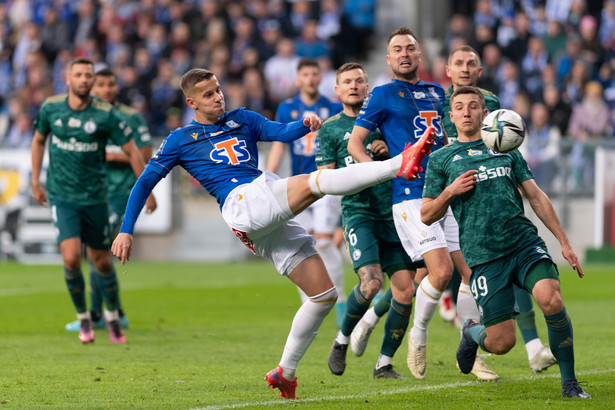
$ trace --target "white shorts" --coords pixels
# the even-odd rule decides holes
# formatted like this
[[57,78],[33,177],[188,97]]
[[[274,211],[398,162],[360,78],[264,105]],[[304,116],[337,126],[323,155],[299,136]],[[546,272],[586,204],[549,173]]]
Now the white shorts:
[[393,205],[392,211],[397,232],[404,248],[413,261],[423,260],[422,255],[431,250],[442,248],[448,248],[449,252],[460,250],[459,241],[459,227],[449,206],[443,218],[429,226],[421,223],[420,210],[422,199],[405,200]]
[[287,179],[281,179],[273,173],[266,172],[250,183],[238,186],[230,192],[222,208],[222,216],[237,238],[256,254],[267,258],[281,274],[287,276],[300,262],[317,253],[314,247],[314,240],[301,225],[294,221],[290,220],[294,216],[289,207],[287,197]]
[[315,234],[327,234],[332,235],[340,224],[341,210],[341,196],[330,195],[326,195],[311,205],[293,219],[300,224],[309,232]]

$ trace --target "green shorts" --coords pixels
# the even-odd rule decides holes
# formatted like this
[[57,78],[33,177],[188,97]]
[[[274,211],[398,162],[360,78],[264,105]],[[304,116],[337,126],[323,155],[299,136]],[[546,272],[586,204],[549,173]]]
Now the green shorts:
[[129,195],[126,195],[113,198],[109,198],[109,223],[112,235],[116,236],[119,231],[124,213],[126,208],[129,197]]
[[[540,262],[545,262],[552,265],[553,269],[542,269],[532,274],[533,283],[540,279],[548,278],[558,278],[557,269],[550,256],[543,240],[538,236],[519,242],[523,244],[509,254],[496,260],[472,267],[470,286],[474,298],[478,303],[482,324],[487,326],[496,324],[512,318],[519,313],[516,307],[513,284],[532,293],[532,289],[526,289],[525,283],[529,272]],[[535,275],[543,276],[539,278]]]
[[394,221],[377,221],[359,218],[356,218],[345,224],[344,229],[344,237],[353,265],[353,269],[356,271],[363,266],[374,264],[379,264],[384,272],[390,277],[395,272],[405,269],[414,270],[425,265],[422,261],[416,263],[408,256],[401,243],[395,229]]
[[105,250],[110,249],[111,243],[109,220],[109,212],[107,203],[92,205],[74,205],[55,199],[50,199],[52,218],[56,231],[58,243],[70,238],[80,238],[82,242],[94,249]]

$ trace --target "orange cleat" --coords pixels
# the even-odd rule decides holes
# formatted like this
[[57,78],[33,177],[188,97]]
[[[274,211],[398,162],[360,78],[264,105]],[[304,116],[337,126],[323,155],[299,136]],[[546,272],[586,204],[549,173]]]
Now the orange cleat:
[[278,366],[277,368],[271,371],[266,375],[265,379],[268,383],[269,387],[270,385],[272,389],[278,388],[280,391],[280,397],[290,399],[294,399],[298,398],[295,392],[297,385],[297,377],[292,382],[287,380],[282,377],[282,367]]
[[431,148],[435,143],[435,139],[436,135],[434,126],[429,126],[418,141],[411,145],[410,143],[406,145],[402,155],[403,156],[401,170],[396,176],[399,177],[403,177],[407,180],[411,181],[417,178],[419,173],[422,171],[421,163],[424,157],[430,152]]

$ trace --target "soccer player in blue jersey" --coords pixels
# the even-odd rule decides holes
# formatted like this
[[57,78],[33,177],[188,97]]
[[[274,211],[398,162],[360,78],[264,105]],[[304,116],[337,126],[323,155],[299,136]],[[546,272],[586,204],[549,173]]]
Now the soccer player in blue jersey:
[[[370,132],[379,129],[388,145],[391,155],[398,155],[408,143],[414,143],[425,130],[432,126],[437,134],[434,152],[448,143],[442,122],[445,93],[440,85],[419,80],[418,70],[421,59],[420,47],[415,35],[410,29],[403,27],[394,31],[388,38],[386,60],[393,73],[392,82],[375,88],[367,99],[355,123],[348,145],[348,152],[359,162],[373,161],[366,152],[364,142]],[[426,355],[427,327],[437,308],[441,293],[445,290],[453,272],[453,262],[462,275],[469,277],[470,273],[459,248],[458,226],[451,211],[447,212],[439,222],[430,226],[423,224],[420,219],[420,209],[424,179],[424,171],[413,181],[392,180],[393,214],[397,232],[407,252],[414,261],[424,260],[428,273],[417,288],[415,301],[413,325],[408,335],[408,367],[415,378],[424,379],[426,369]],[[483,379],[497,380],[497,375],[488,369],[480,358],[476,360],[476,366],[483,366]],[[424,156],[422,168],[426,168],[428,156]]]
[[[343,259],[340,251],[334,243],[333,237],[341,215],[341,198],[337,196],[327,196],[313,204],[294,219],[316,238],[316,247],[338,292],[338,301],[335,306],[337,323],[340,327],[345,311],[346,292],[344,288],[343,265]],[[332,102],[326,97],[319,94],[318,88],[322,78],[320,68],[316,60],[304,58],[298,62],[296,84],[299,89],[299,93],[296,97],[287,99],[279,105],[275,120],[285,123],[301,119],[311,114],[317,114],[323,121],[342,110],[341,104]],[[316,132],[310,132],[300,138],[289,143],[273,142],[267,162],[267,170],[276,174],[286,152],[290,150],[291,166],[291,175],[296,175],[310,173],[317,169],[315,158],[316,150]],[[306,300],[305,294],[300,291],[302,302]]]
[[418,143],[386,161],[353,165],[340,169],[326,169],[282,179],[270,172],[261,172],[258,168],[257,141],[278,141],[289,142],[321,127],[323,121],[314,114],[292,123],[281,123],[269,120],[259,114],[242,108],[226,112],[223,93],[216,77],[207,69],[192,69],[182,76],[180,85],[185,95],[188,106],[194,110],[194,120],[188,125],[174,131],[164,140],[132,190],[120,231],[112,246],[113,253],[124,264],[130,257],[133,241],[132,234],[137,217],[153,187],[177,165],[181,166],[191,175],[218,201],[224,220],[240,241],[256,254],[267,258],[282,275],[286,276],[308,296],[308,300],[297,311],[278,367],[266,374],[268,385],[279,389],[283,398],[296,398],[297,381],[295,375],[298,363],[316,335],[320,325],[337,300],[337,292],[314,245],[313,239],[302,226],[291,219],[326,194],[347,195],[398,176],[410,179],[416,178],[419,164],[434,139],[427,133]]
[[562,255],[581,278],[585,275],[548,197],[535,183],[531,170],[518,150],[503,154],[487,149],[480,136],[482,121],[487,113],[484,96],[476,87],[464,86],[457,89],[451,97],[451,118],[459,134],[456,142],[430,155],[420,216],[425,224],[437,222],[451,206],[459,223],[461,248],[472,270],[470,285],[473,296],[480,306],[480,325],[475,319],[468,319],[464,324],[457,356],[460,369],[465,374],[471,372],[478,348],[497,354],[506,354],[516,343],[515,315],[519,312],[515,305],[514,284],[530,292],[545,315],[551,349],[559,364],[563,397],[588,399],[592,397],[579,386],[575,375],[573,328],[562,299],[558,271],[535,225],[525,216],[522,195],[526,198],[538,217],[557,239],[561,246]]

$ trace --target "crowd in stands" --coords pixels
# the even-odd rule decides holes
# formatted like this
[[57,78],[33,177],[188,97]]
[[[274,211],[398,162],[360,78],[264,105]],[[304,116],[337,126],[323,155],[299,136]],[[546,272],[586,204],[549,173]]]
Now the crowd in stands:
[[[343,63],[351,60],[364,61],[368,56],[376,22],[376,0],[54,0],[0,0],[0,147],[29,147],[32,134],[32,122],[46,97],[66,91],[62,69],[72,58],[82,56],[92,58],[100,68],[108,66],[118,74],[121,88],[120,100],[140,110],[145,116],[154,135],[162,136],[188,118],[178,80],[191,66],[207,67],[215,73],[226,93],[227,109],[245,106],[272,119],[278,103],[297,92],[294,83],[296,62],[302,57],[318,59],[323,71],[322,93],[333,98],[334,70]],[[452,12],[440,55],[424,56],[421,79],[440,83],[446,88],[451,83],[445,74],[448,52],[463,44],[471,44],[481,54],[483,71],[479,86],[498,94],[503,108],[513,108],[527,120],[531,135],[524,147],[528,161],[542,161],[564,137],[583,141],[614,136],[615,119],[615,0],[479,0],[451,1],[449,6]]]

